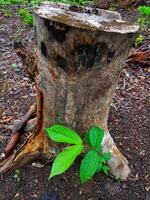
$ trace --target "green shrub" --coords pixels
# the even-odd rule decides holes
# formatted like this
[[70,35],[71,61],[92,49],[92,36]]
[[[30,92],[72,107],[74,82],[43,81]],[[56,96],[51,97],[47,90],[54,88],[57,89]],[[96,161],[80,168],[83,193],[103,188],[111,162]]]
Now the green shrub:
[[11,11],[9,10],[4,10],[4,16],[7,17],[11,17],[12,15]]
[[0,0],[0,5],[4,5],[15,4],[19,4],[24,2],[26,0]]
[[142,35],[138,35],[135,40],[135,46],[136,46],[140,45],[143,41],[144,40],[144,36]]
[[84,5],[90,2],[90,0],[50,0],[50,1],[58,3],[60,2],[61,3],[71,4],[74,5]]
[[19,11],[19,15],[25,23],[31,26],[33,25],[33,15],[28,11],[24,9],[20,9]]
[[[85,145],[83,145],[83,142],[79,135],[75,132],[62,125],[54,125],[50,127],[45,129],[50,139],[58,143],[63,143],[72,144],[72,146],[66,147],[61,153],[57,155],[53,163],[51,171],[49,178],[49,180],[53,177],[57,175],[61,174],[67,170],[73,163],[77,156],[84,150],[85,150]],[[104,175],[108,175],[109,171],[109,167],[107,166],[107,162],[111,157],[111,156],[110,152],[104,153],[102,153],[102,142],[104,135],[104,130],[96,126],[90,127],[90,131],[85,134],[85,139],[89,149],[82,161],[80,167],[80,171],[79,169],[81,183],[83,183],[91,179],[95,173],[102,171],[106,174]]]
[[[27,4],[36,5],[42,2],[43,1],[45,0],[29,0],[31,1],[25,0],[0,0],[0,4],[4,5],[7,4]],[[92,0],[50,0],[48,1],[59,3],[63,3],[77,5],[84,5],[90,2]]]
[[148,29],[148,28],[150,24],[150,7],[148,6],[140,6],[139,5],[138,10],[140,13],[141,17],[140,18],[139,17],[137,21],[139,25],[140,25],[142,30],[144,30]]
[[138,11],[139,11],[141,15],[146,16],[150,16],[150,7],[148,6],[140,6],[138,7]]

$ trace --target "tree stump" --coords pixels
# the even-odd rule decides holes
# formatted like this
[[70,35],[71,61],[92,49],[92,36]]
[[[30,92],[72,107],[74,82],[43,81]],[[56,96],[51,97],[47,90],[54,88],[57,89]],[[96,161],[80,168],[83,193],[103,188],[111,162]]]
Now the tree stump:
[[130,172],[127,161],[118,149],[109,133],[107,125],[108,116],[112,99],[117,83],[118,78],[122,68],[122,64],[126,57],[129,50],[134,33],[138,30],[139,26],[122,21],[119,13],[96,9],[72,6],[61,4],[44,3],[35,10],[36,22],[36,34],[38,61],[37,71],[35,78],[37,89],[37,111],[35,128],[31,137],[26,142],[19,151],[3,161],[0,165],[0,173],[15,169],[23,165],[36,158],[43,157],[54,158],[53,149],[58,149],[55,143],[48,139],[44,132],[44,128],[56,123],[63,124],[75,130],[83,136],[84,131],[92,125],[96,125],[103,128],[105,132],[103,143],[103,151],[111,151],[111,158],[108,163],[112,174],[119,177],[124,181]]

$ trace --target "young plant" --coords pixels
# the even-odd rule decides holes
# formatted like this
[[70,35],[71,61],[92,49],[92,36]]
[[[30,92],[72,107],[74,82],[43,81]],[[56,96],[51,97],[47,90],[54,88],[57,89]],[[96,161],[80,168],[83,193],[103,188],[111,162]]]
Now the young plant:
[[5,10],[4,12],[4,16],[9,18],[10,16],[11,18],[12,14],[10,10]]
[[144,36],[142,35],[138,35],[135,40],[135,45],[136,47],[142,43],[144,39]]
[[150,16],[150,6],[140,6],[139,5],[138,10],[141,14],[141,15],[146,16]]
[[19,11],[19,15],[26,24],[32,26],[33,24],[33,15],[28,11],[24,9],[20,9]]
[[21,179],[20,170],[16,169],[18,170],[15,170],[13,177],[13,178],[16,182],[20,182]]
[[83,183],[92,178],[92,177],[96,172],[100,172],[101,171],[107,175],[108,175],[109,171],[109,167],[107,166],[107,162],[111,157],[111,156],[110,152],[109,152],[102,154],[102,142],[104,135],[104,130],[96,126],[92,126],[89,132],[90,133],[86,133],[85,136],[86,141],[90,148],[90,150],[85,156],[81,163],[80,168],[80,175],[81,183]]
[[[67,147],[59,154],[58,154],[53,163],[51,171],[49,178],[49,180],[53,177],[57,175],[61,174],[67,170],[73,163],[77,156],[85,149],[81,137],[75,132],[62,125],[54,125],[50,127],[45,129],[50,139],[58,143],[63,143],[72,144],[72,146]],[[110,158],[111,156],[109,152],[107,153],[102,154],[102,145],[101,145],[104,135],[104,130],[96,126],[92,126],[94,127],[91,127],[90,131],[85,134],[85,139],[89,147],[89,150],[84,157],[81,163],[79,173],[80,173],[80,177],[81,183],[83,183],[91,179],[95,173],[101,171],[108,175],[109,171],[109,167],[107,166],[107,162]]]
[[90,0],[50,0],[51,2],[62,3],[74,5],[84,5],[92,1]]
[[150,7],[148,6],[140,6],[139,5],[138,10],[140,13],[141,17],[139,18],[138,18],[137,22],[138,22],[142,29],[147,29],[150,24]]

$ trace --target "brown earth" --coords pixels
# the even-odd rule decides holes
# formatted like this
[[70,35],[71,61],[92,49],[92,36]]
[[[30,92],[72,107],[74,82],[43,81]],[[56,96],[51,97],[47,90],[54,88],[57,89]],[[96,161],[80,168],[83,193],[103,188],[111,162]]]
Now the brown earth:
[[[0,200],[40,200],[43,195],[53,191],[57,192],[58,200],[64,200],[68,199],[73,200],[142,200],[150,200],[150,108],[149,99],[150,90],[149,83],[150,83],[149,68],[143,66],[130,64],[130,66],[125,65],[125,67],[121,75],[113,101],[109,118],[109,125],[110,131],[117,145],[129,161],[132,173],[128,180],[125,182],[116,181],[111,176],[107,177],[101,174],[95,175],[93,179],[83,185],[80,185],[78,172],[80,160],[76,161],[72,168],[62,175],[56,177],[49,183],[47,179],[49,175],[51,163],[45,163],[42,165],[34,167],[32,164],[27,165],[20,169],[20,180],[16,181],[14,177],[14,172],[0,176]],[[7,142],[11,133],[9,129],[10,125],[13,124],[14,120],[21,118],[29,108],[36,100],[35,89],[35,85],[29,78],[24,71],[24,67],[21,63],[17,56],[13,51],[10,44],[15,40],[21,40],[30,48],[34,48],[34,32],[32,28],[23,24],[16,14],[18,7],[13,8],[13,16],[10,18],[5,18],[1,12],[0,17],[1,24],[0,25],[0,47],[1,51],[0,66],[0,89],[1,93],[0,106],[0,154],[3,152]],[[132,18],[135,18],[134,13]]]

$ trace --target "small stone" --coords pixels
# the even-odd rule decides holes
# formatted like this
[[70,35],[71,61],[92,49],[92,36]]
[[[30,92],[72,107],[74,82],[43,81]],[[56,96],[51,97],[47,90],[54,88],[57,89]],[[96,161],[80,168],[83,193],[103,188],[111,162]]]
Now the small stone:
[[149,192],[150,190],[150,185],[147,187],[145,187],[146,191]]
[[38,179],[35,179],[34,182],[37,183],[38,183]]
[[37,198],[38,198],[38,195],[34,193],[32,196],[32,197]]
[[0,156],[0,159],[4,159],[5,158],[5,154],[3,152]]
[[145,154],[145,150],[141,150],[140,152],[140,156],[144,156]]
[[33,162],[32,165],[34,167],[39,168],[43,168],[44,166],[44,164],[37,163]]
[[15,197],[16,199],[19,195],[19,193],[16,193]]
[[82,191],[79,191],[80,196],[82,193]]

